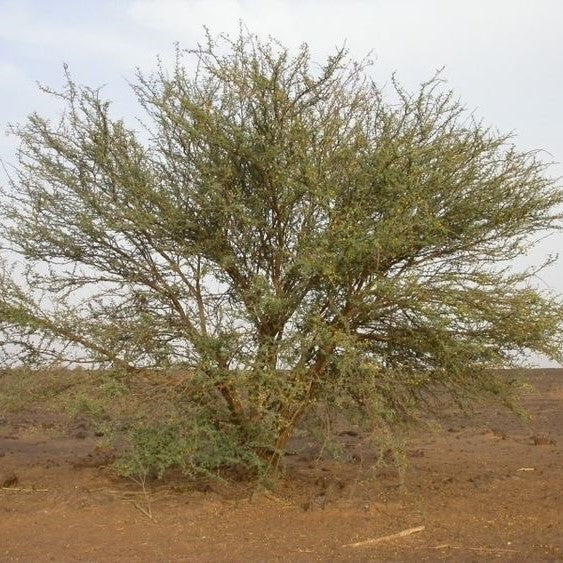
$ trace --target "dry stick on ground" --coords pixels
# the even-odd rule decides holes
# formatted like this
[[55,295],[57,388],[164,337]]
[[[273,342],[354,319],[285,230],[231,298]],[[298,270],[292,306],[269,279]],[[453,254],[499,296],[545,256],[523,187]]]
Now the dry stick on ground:
[[141,486],[142,490],[142,494],[144,495],[146,503],[146,509],[141,506],[136,502],[133,501],[133,505],[143,514],[156,524],[157,521],[152,512],[152,504],[149,493],[147,491],[145,483],[147,478],[143,475],[144,476],[137,478],[132,478],[133,481]]
[[518,550],[501,548],[497,548],[477,547],[469,547],[465,549],[467,549],[471,551],[476,551],[480,552],[493,553],[497,552],[502,553],[518,553]]
[[23,488],[7,487],[2,487],[1,490],[3,491],[20,492],[24,493],[39,492],[48,492],[48,489]]
[[145,509],[138,504],[139,503],[133,502],[134,506],[144,515],[148,517],[149,519],[155,523],[158,523],[152,514],[152,512],[150,506],[149,506],[148,510]]
[[447,544],[440,544],[442,545],[435,546],[430,549],[437,549],[435,550],[444,549],[458,549],[462,550],[465,549],[471,551],[475,551],[491,553],[497,552],[502,553],[518,553],[518,550],[501,548],[474,547],[469,547],[459,546]]
[[413,528],[407,529],[397,533],[389,535],[362,541],[350,544],[346,544],[342,547],[362,547],[369,546],[384,542],[400,538],[414,534],[422,531],[425,529],[425,525]]

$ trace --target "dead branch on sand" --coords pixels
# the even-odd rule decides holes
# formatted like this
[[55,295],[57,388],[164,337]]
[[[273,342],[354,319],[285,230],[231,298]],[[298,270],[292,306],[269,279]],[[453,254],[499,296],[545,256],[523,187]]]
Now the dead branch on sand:
[[425,528],[425,526],[420,526],[418,527],[410,528],[394,534],[366,540],[350,544],[346,544],[342,547],[365,547],[400,538],[404,537],[423,531]]

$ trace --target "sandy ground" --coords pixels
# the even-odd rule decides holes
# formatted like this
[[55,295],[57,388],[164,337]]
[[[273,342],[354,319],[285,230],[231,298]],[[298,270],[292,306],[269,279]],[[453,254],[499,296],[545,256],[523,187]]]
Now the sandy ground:
[[[524,402],[534,418],[527,424],[496,407],[482,408],[471,420],[454,416],[444,418],[444,431],[436,434],[421,430],[414,431],[408,444],[409,466],[402,481],[393,466],[370,467],[370,453],[363,450],[363,436],[344,433],[341,440],[355,463],[339,463],[317,459],[304,447],[301,453],[287,458],[287,475],[270,490],[258,490],[243,483],[229,486],[215,482],[188,485],[178,477],[142,485],[114,477],[97,445],[99,440],[83,425],[62,436],[54,431],[52,420],[38,409],[0,417],[0,561],[314,561],[433,560],[474,561],[497,559],[508,561],[563,560],[563,370],[534,370],[529,377],[536,389]],[[405,530],[413,532],[403,536],[393,535]]]

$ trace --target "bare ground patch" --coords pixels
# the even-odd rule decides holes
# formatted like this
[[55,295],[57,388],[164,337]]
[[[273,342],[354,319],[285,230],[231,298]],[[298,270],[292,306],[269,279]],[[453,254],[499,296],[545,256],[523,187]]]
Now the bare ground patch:
[[0,559],[8,561],[133,561],[282,561],[456,560],[563,560],[563,370],[536,370],[529,373],[536,390],[525,399],[532,418],[528,424],[493,406],[480,409],[473,418],[443,417],[443,431],[437,434],[420,429],[412,433],[408,446],[409,467],[402,481],[393,465],[370,466],[375,454],[367,449],[363,435],[352,430],[341,433],[342,450],[349,453],[346,463],[323,459],[304,441],[297,441],[292,455],[286,457],[286,475],[269,490],[252,488],[243,481],[233,485],[211,481],[187,485],[179,476],[143,484],[117,478],[107,464],[112,455],[88,419],[35,408],[0,412],[0,478],[5,486],[0,491]]

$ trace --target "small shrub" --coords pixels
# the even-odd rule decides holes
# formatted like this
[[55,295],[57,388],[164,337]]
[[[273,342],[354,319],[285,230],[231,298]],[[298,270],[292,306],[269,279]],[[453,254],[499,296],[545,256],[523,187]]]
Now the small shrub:
[[211,427],[208,422],[198,425],[195,419],[188,421],[172,420],[153,423],[140,422],[128,432],[129,449],[116,464],[117,471],[123,476],[138,478],[162,478],[169,469],[179,468],[184,475],[194,478],[204,475],[217,475],[221,469],[242,466],[253,469],[256,475],[263,467],[263,462],[251,449],[241,444],[241,436],[237,439],[221,430]]

